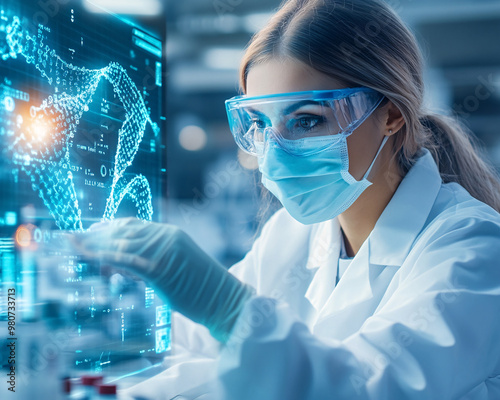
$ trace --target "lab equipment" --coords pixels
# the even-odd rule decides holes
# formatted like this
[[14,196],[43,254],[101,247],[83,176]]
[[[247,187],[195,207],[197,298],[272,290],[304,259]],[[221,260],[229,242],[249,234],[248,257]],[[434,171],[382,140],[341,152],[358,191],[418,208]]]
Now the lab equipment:
[[61,384],[62,392],[62,399],[67,400],[71,398],[72,391],[73,387],[73,384],[70,377],[63,377],[61,381],[62,385]]
[[98,392],[97,389],[102,384],[104,377],[101,375],[82,375],[80,378],[80,383],[83,389],[83,397],[87,398],[87,399],[91,400],[95,399]]
[[97,392],[98,394],[95,398],[95,400],[110,400],[117,399],[117,385],[109,384],[101,384],[97,386]]
[[[226,101],[226,109],[230,128],[237,144],[244,151],[253,155],[262,155],[269,138],[273,138],[285,151],[298,156],[304,156],[316,153],[332,146],[344,137],[350,135],[378,106],[385,99],[383,95],[372,89],[364,87],[333,90],[327,90],[300,92],[250,97],[245,95],[234,97]],[[315,136],[315,146],[308,146],[306,140]]]
[[236,279],[225,268],[199,248],[187,234],[175,226],[144,221],[133,218],[127,218],[104,222],[92,226],[87,232],[76,234],[73,240],[79,250],[89,258],[97,258],[102,263],[127,268],[147,280],[173,308],[194,321],[204,325],[209,328],[213,336],[221,342],[225,342],[245,302],[251,297],[253,290]]
[[[117,384],[103,383],[104,377],[103,375],[85,375],[85,374],[77,378],[65,377],[62,380],[62,391],[64,399],[83,400],[116,399],[117,391]],[[59,396],[55,396],[54,399],[59,399]]]

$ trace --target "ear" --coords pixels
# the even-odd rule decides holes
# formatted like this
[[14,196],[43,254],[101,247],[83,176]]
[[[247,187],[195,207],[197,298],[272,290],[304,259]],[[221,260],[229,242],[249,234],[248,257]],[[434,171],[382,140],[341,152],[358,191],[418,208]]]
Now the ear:
[[400,110],[395,106],[393,102],[389,100],[387,104],[384,107],[383,122],[384,120],[384,128],[387,133],[386,135],[389,136],[393,135],[399,131],[404,126],[405,122],[404,118]]

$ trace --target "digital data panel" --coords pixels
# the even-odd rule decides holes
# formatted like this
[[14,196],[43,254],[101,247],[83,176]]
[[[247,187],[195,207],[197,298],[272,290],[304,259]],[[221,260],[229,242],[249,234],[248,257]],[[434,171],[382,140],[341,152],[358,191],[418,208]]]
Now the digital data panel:
[[72,338],[72,345],[63,349],[72,366],[97,371],[115,362],[129,358],[160,355],[170,349],[170,308],[159,301],[152,289],[136,278],[119,270],[102,271],[100,266],[75,256],[67,256],[54,265],[46,265],[38,257],[36,248],[50,239],[55,230],[83,230],[98,221],[128,216],[160,221],[159,204],[164,176],[162,97],[162,41],[158,36],[110,14],[90,14],[70,1],[52,2],[58,7],[40,8],[40,2],[8,1],[0,0],[0,272],[1,318],[7,319],[5,297],[9,288],[16,287],[20,322],[36,324],[47,320],[50,329],[64,329]]

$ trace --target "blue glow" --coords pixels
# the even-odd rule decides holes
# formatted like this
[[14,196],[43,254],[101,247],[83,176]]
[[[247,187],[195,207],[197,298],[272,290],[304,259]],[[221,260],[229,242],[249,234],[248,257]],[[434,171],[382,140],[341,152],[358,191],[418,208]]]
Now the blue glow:
[[33,189],[37,192],[61,229],[83,230],[81,212],[73,180],[73,166],[70,160],[70,150],[75,133],[83,114],[89,111],[89,106],[102,79],[109,82],[123,105],[125,112],[124,122],[119,131],[118,146],[115,158],[113,180],[102,218],[106,220],[113,219],[123,199],[127,196],[134,202],[139,218],[151,220],[153,212],[151,191],[148,180],[141,174],[134,177],[125,177],[126,170],[132,165],[148,123],[158,135],[159,127],[151,119],[143,98],[124,68],[114,61],[102,69],[91,70],[76,66],[61,59],[54,50],[26,32],[22,27],[19,17],[14,16],[9,24],[1,25],[0,29],[6,31],[6,46],[0,46],[0,58],[5,61],[9,59],[24,58],[27,64],[33,64],[43,78],[56,89],[54,94],[45,99],[37,107],[31,106],[31,123],[17,122],[24,128],[17,135],[11,146],[13,160],[31,179]]
[[156,62],[156,85],[160,87],[162,86],[162,65],[160,62]]
[[16,271],[14,253],[14,241],[10,238],[0,238],[0,289],[0,320],[7,320],[7,297],[8,289],[13,287],[17,289],[16,282]]
[[171,323],[171,311],[168,305],[163,305],[161,306],[157,306],[156,309],[156,325],[157,327],[166,325]]
[[133,34],[142,39],[156,47],[157,49],[161,50],[162,46],[162,42],[159,40],[137,29],[133,29]]
[[13,98],[9,96],[5,96],[4,101],[4,106],[7,112],[13,112],[15,109],[15,102]]
[[85,229],[99,220],[133,216],[160,221],[161,179],[164,175],[162,133],[158,125],[164,121],[162,117],[161,59],[148,50],[135,46],[133,39],[137,38],[156,48],[155,54],[161,54],[161,42],[106,14],[90,15],[77,4],[59,4],[57,15],[35,24],[31,17],[41,10],[37,3],[0,1],[0,182],[3,195],[0,200],[0,318],[4,317],[6,285],[15,286],[24,312],[20,317],[32,319],[34,309],[43,311],[35,323],[46,323],[48,328],[57,330],[63,318],[66,335],[77,340],[66,340],[64,363],[72,369],[97,372],[112,367],[123,368],[123,373],[135,366],[121,365],[125,360],[143,357],[149,362],[160,360],[164,354],[156,354],[158,337],[158,351],[170,348],[170,330],[157,333],[157,329],[170,328],[170,311],[145,283],[117,269],[109,276],[99,263],[62,250],[39,251],[47,243],[63,234],[54,227],[73,230]]
[[13,212],[6,212],[5,215],[5,225],[9,226],[13,226],[17,225],[17,213]]
[[161,353],[166,351],[170,349],[170,327],[159,329],[156,332],[156,353]]
[[160,58],[161,58],[162,52],[162,51],[151,44],[143,40],[138,38],[134,38],[133,40],[134,44],[143,49]]

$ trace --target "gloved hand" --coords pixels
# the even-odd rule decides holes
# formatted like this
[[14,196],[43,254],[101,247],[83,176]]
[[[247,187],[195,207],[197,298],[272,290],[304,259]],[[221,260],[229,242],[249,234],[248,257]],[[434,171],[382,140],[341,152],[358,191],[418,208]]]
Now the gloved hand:
[[202,251],[186,233],[172,225],[147,222],[132,218],[114,220],[93,225],[88,231],[74,235],[73,241],[87,257],[98,258],[101,262],[130,270],[149,282],[167,301],[173,308],[195,322],[205,325],[216,339],[224,343],[229,337],[231,330],[247,299],[252,295],[253,289],[241,282],[228,272],[225,268]]

